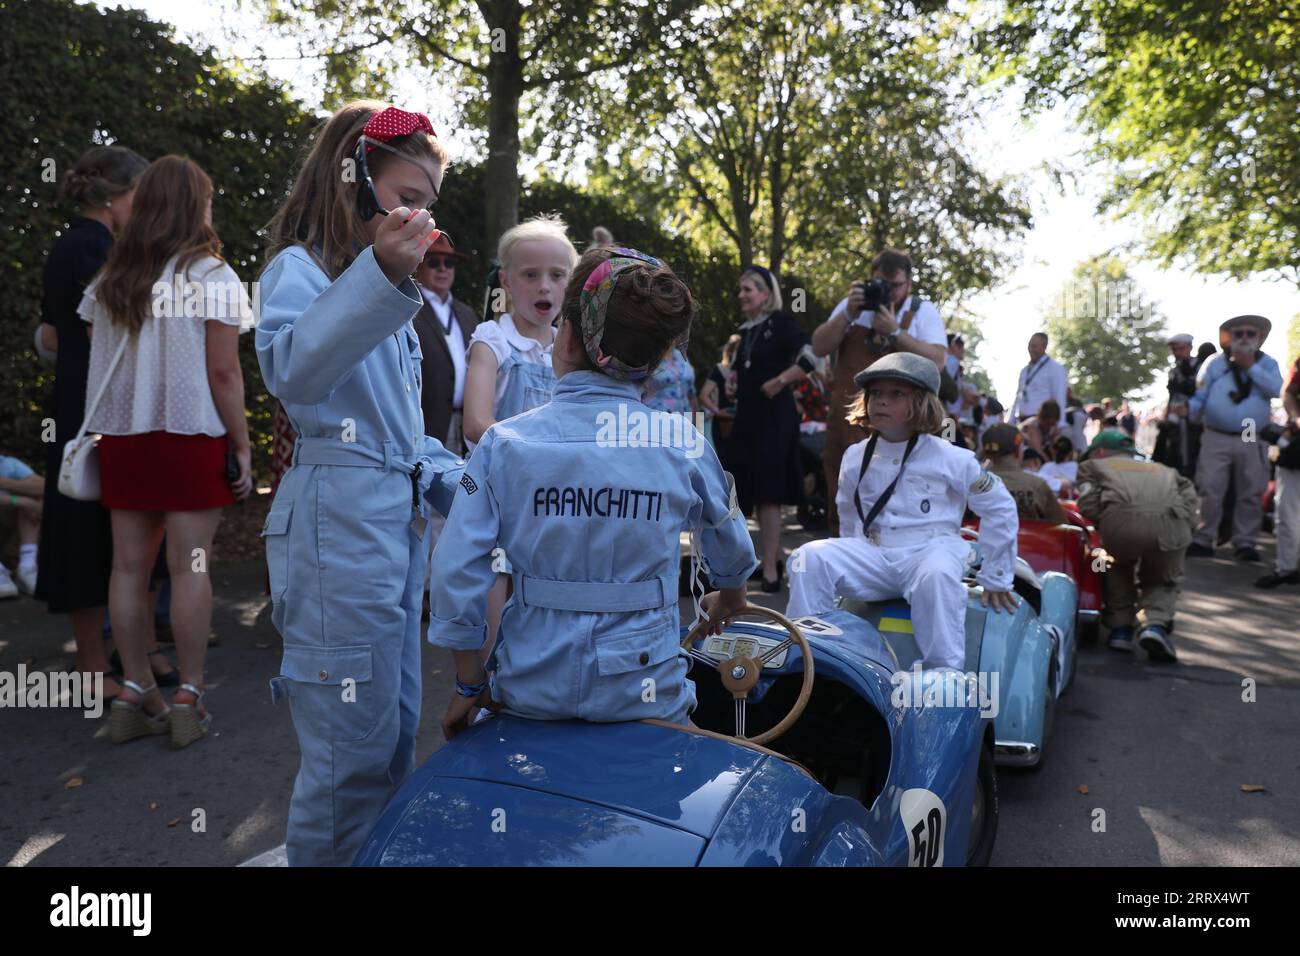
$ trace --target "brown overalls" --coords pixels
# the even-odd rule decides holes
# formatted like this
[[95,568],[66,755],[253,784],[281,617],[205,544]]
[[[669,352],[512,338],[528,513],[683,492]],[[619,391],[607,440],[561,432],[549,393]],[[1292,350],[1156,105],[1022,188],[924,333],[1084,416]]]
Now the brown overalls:
[[[840,534],[836,501],[841,460],[848,447],[867,438],[866,431],[860,426],[850,425],[846,418],[848,407],[860,391],[853,377],[885,355],[898,350],[887,346],[881,348],[873,343],[874,330],[855,322],[835,351],[825,444],[822,457],[827,489],[828,508],[827,519],[829,536],[836,537]],[[914,297],[912,305],[898,323],[900,332],[908,331],[922,301]]]

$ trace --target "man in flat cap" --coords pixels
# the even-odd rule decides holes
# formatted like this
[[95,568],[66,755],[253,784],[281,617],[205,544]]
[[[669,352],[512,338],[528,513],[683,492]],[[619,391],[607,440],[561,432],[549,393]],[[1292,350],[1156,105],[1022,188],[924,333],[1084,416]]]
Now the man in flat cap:
[[1271,400],[1279,395],[1283,381],[1277,361],[1260,350],[1272,326],[1269,320],[1259,315],[1241,315],[1225,321],[1220,328],[1221,352],[1208,359],[1197,374],[1197,389],[1189,402],[1190,418],[1204,424],[1195,482],[1201,496],[1201,523],[1187,552],[1189,556],[1212,556],[1216,530],[1219,526],[1227,484],[1231,475],[1235,494],[1232,540],[1236,560],[1259,562],[1256,541],[1261,522],[1261,497],[1268,480],[1267,445],[1258,439],[1257,432],[1271,421]]
[[1154,662],[1175,662],[1176,654],[1170,634],[1183,573],[1184,555],[1197,523],[1198,492],[1190,481],[1167,466],[1137,458],[1132,438],[1121,430],[1105,429],[1096,436],[1078,470],[1079,511],[1096,523],[1104,550],[1115,560],[1103,576],[1103,620],[1109,631],[1108,645],[1114,650],[1132,652],[1135,639]]
[[1194,478],[1196,457],[1199,450],[1201,426],[1188,421],[1188,402],[1196,390],[1196,378],[1200,363],[1193,351],[1194,340],[1190,334],[1181,333],[1169,336],[1167,343],[1174,363],[1168,374],[1167,388],[1168,398],[1165,415],[1159,426],[1153,457],[1155,461],[1175,468],[1186,477]]

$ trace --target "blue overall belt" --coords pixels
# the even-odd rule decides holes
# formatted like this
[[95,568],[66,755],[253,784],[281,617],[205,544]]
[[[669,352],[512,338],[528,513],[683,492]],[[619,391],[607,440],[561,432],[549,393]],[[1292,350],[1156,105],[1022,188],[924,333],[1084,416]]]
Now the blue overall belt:
[[677,605],[678,580],[674,574],[634,582],[583,582],[543,579],[516,572],[514,576],[514,600],[521,605],[582,612],[621,612],[658,609]]
[[410,476],[412,491],[412,511],[415,516],[421,516],[420,495],[432,481],[433,474],[425,475],[424,465],[426,460],[420,457],[412,462],[399,457],[393,452],[393,442],[384,441],[382,449],[371,448],[354,442],[347,442],[337,439],[310,437],[300,437],[295,445],[293,463],[305,465],[329,465],[355,467],[369,467],[397,471]]

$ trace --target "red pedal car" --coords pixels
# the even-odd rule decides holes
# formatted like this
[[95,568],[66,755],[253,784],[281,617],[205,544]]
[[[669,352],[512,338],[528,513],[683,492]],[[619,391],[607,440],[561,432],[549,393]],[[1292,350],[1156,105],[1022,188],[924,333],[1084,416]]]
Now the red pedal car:
[[[1082,638],[1095,636],[1102,605],[1102,574],[1105,558],[1096,530],[1079,512],[1074,501],[1062,499],[1061,503],[1070,521],[1064,525],[1048,521],[1021,518],[1017,545],[1018,555],[1026,561],[1035,572],[1059,571],[1068,575],[1075,581],[1078,590],[1078,636]],[[978,517],[964,523],[968,527],[979,529]]]

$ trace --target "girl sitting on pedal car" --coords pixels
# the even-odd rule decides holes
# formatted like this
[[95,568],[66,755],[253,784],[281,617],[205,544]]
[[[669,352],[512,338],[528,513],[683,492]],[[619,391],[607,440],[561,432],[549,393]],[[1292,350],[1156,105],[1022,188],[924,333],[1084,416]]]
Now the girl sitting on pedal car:
[[962,668],[965,657],[964,624],[967,592],[963,580],[971,545],[960,536],[961,521],[967,506],[981,517],[980,545],[983,561],[976,581],[984,587],[983,605],[1014,610],[1019,601],[1011,594],[1018,520],[1015,502],[999,478],[982,470],[973,453],[939,437],[946,416],[938,398],[939,374],[933,362],[908,352],[886,355],[854,378],[864,391],[849,408],[849,422],[867,427],[870,437],[846,450],[841,466],[837,504],[841,518],[841,537],[805,544],[790,557],[790,600],[787,613],[792,619],[830,610],[839,595],[870,601],[902,597],[911,604],[915,636],[925,666]]
[[[551,402],[488,426],[467,465],[448,523],[435,549],[430,599],[429,642],[453,650],[458,684],[441,725],[448,739],[465,728],[480,705],[536,719],[634,720],[654,717],[683,723],[696,701],[678,641],[679,532],[701,528],[700,546],[711,581],[719,589],[701,603],[716,623],[745,607],[745,583],[758,562],[730,482],[711,447],[685,416],[651,412],[641,401],[638,385],[687,334],[695,306],[690,290],[661,261],[632,250],[600,247],[584,254],[568,283],[551,356],[556,382]],[[492,667],[485,669],[477,653],[485,639],[485,602],[500,557],[509,563],[515,590],[502,616]],[[494,671],[489,690],[486,670]]]

